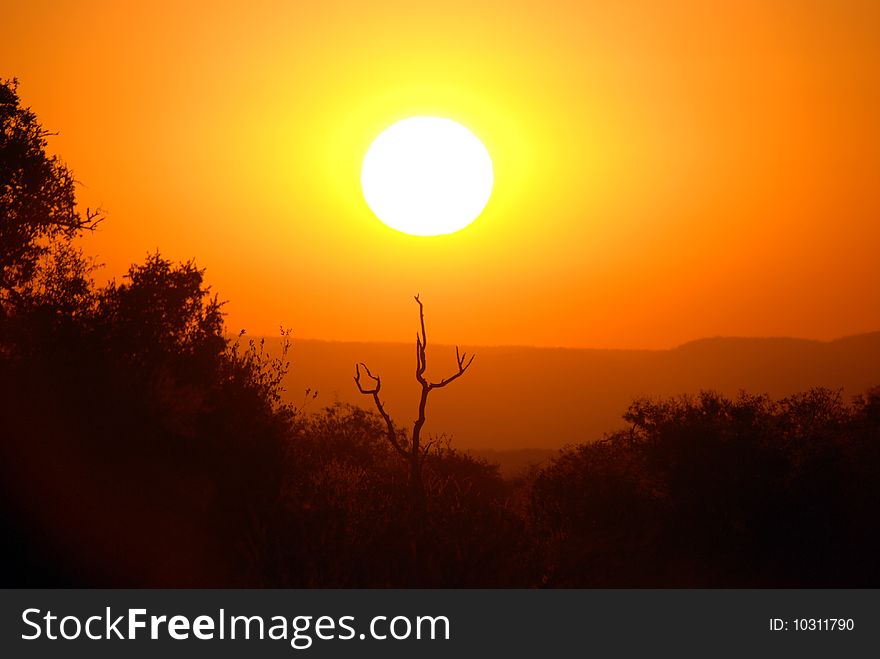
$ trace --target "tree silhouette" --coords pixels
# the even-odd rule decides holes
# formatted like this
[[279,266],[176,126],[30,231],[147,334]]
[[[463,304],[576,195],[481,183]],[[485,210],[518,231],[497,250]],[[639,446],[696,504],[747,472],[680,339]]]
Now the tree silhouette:
[[75,192],[75,180],[72,173],[62,161],[46,153],[47,137],[53,134],[43,128],[32,111],[22,106],[18,93],[18,82],[14,79],[0,82],[0,304],[19,285],[29,280],[41,255],[47,251],[46,243],[58,239],[69,240],[84,230],[93,229],[100,220],[99,212],[87,209],[84,215],[76,209]]
[[99,295],[100,322],[105,326],[109,339],[126,351],[133,362],[152,365],[171,357],[178,361],[184,358],[200,358],[209,362],[226,349],[226,340],[223,336],[222,304],[204,283],[204,271],[198,268],[193,261],[175,264],[156,253],[148,256],[144,264],[131,267],[123,283],[111,282]]
[[[413,507],[416,512],[423,515],[426,509],[426,500],[422,469],[423,461],[433,445],[430,441],[422,446],[421,433],[426,420],[426,410],[429,393],[436,389],[443,388],[463,375],[473,362],[474,354],[469,359],[467,353],[461,353],[456,345],[456,358],[458,370],[453,374],[436,382],[429,381],[425,376],[427,365],[426,350],[427,340],[423,304],[417,294],[414,298],[419,307],[420,330],[416,338],[416,364],[415,377],[421,388],[418,411],[411,435],[408,441],[397,429],[379,397],[382,382],[378,375],[374,376],[368,367],[363,363],[356,364],[355,383],[362,394],[371,396],[386,425],[386,435],[390,445],[408,462],[411,494]],[[375,383],[371,386],[365,386],[362,381],[362,367],[366,376]]]

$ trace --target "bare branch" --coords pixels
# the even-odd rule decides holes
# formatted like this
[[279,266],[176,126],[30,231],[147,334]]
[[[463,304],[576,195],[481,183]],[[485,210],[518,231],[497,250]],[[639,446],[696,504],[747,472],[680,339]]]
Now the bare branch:
[[416,377],[417,381],[425,387],[427,383],[424,377],[427,365],[426,354],[426,345],[427,343],[423,304],[417,294],[414,298],[419,306],[420,329],[421,334],[417,333],[417,344]]
[[419,334],[417,332],[416,339],[416,367],[415,374],[416,380],[420,383],[424,383],[424,379],[423,375],[424,371],[423,361],[424,351]]
[[[379,392],[381,388],[381,380],[379,376],[374,376],[364,362],[356,364],[356,374],[354,378],[360,393],[372,396],[376,407],[386,425],[386,434],[389,441],[393,448],[404,457],[409,459],[409,454],[400,444],[397,437],[397,433],[392,420],[386,410],[379,397]],[[375,382],[375,386],[371,388],[365,388],[361,381],[361,368],[362,366],[367,376]]]
[[424,318],[424,310],[423,305],[418,294],[414,296],[414,297],[419,306],[420,324],[421,333],[422,339],[421,343],[423,348],[425,347],[427,342],[426,335],[425,323]]
[[458,346],[456,347],[456,358],[458,369],[456,373],[451,376],[444,378],[439,382],[433,383],[429,383],[429,388],[432,389],[440,388],[444,387],[463,375],[471,365],[476,355],[470,355],[469,360],[467,352],[461,353]]
[[84,228],[88,230],[94,230],[105,218],[104,211],[100,208],[93,209],[89,208],[86,208],[86,221],[84,224]]
[[[374,376],[369,369],[364,363],[358,363],[356,366],[356,375],[354,379],[361,394],[376,394],[380,391],[381,385],[380,377]],[[361,375],[360,368],[363,367],[363,368],[369,378],[371,378],[377,384],[371,389],[365,389],[360,381]]]
[[66,218],[59,218],[53,222],[63,228],[69,230],[78,230],[91,231],[95,229],[105,218],[103,211],[99,208],[94,210],[87,208],[84,217],[78,213],[72,213]]
[[429,453],[432,447],[437,444],[437,441],[434,437],[427,442],[425,446],[422,450],[422,458],[424,459]]

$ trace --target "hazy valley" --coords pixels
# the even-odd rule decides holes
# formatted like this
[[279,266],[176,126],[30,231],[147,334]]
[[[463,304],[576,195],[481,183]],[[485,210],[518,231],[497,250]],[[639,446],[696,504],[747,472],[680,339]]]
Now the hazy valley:
[[[714,338],[697,340],[669,350],[605,350],[516,347],[464,347],[478,355],[470,371],[452,387],[434,393],[429,401],[427,432],[448,434],[456,447],[498,458],[493,452],[526,449],[556,449],[567,444],[592,440],[623,426],[621,415],[634,397],[662,397],[710,389],[732,396],[740,390],[780,397],[817,386],[843,389],[845,396],[859,394],[880,381],[880,331],[826,342],[784,338]],[[292,365],[284,383],[289,401],[302,406],[306,388],[319,391],[317,399],[308,401],[305,411],[315,411],[338,400],[371,408],[372,402],[358,393],[353,380],[355,362],[363,361],[382,378],[382,397],[395,421],[409,425],[414,417],[418,392],[413,376],[414,348],[405,344],[334,342],[294,339],[290,355]],[[454,347],[437,345],[428,347],[428,376],[441,377],[454,368]],[[516,464],[541,455],[542,451],[510,456]],[[278,350],[279,339],[266,339],[272,351]]]

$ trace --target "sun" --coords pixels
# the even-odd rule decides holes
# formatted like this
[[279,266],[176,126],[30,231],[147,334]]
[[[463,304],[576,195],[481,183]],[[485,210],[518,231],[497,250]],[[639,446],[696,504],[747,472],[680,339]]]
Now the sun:
[[383,131],[372,144],[364,157],[361,180],[364,197],[368,206],[379,219],[393,229],[416,236],[433,236],[453,233],[469,225],[481,214],[490,197],[494,181],[492,162],[487,150],[477,137],[464,126],[448,118],[420,116],[401,120]]

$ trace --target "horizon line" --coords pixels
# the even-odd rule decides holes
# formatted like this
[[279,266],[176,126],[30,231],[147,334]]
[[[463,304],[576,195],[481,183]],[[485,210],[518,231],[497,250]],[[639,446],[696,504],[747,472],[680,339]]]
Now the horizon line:
[[[707,341],[786,341],[827,345],[844,341],[880,335],[880,329],[877,329],[825,339],[809,338],[786,335],[760,335],[752,336],[730,335],[716,335],[695,338],[669,347],[651,348],[619,347],[601,347],[523,344],[514,343],[508,344],[451,343],[439,342],[430,344],[435,347],[466,347],[470,349],[518,349],[568,351],[638,352],[669,352]],[[293,348],[297,341],[316,343],[366,345],[409,346],[410,342],[389,340],[330,339],[311,337],[298,337],[292,331],[289,337]],[[282,335],[251,334],[243,329],[240,336],[255,339],[282,339]],[[227,334],[229,338],[238,338],[239,332]]]

